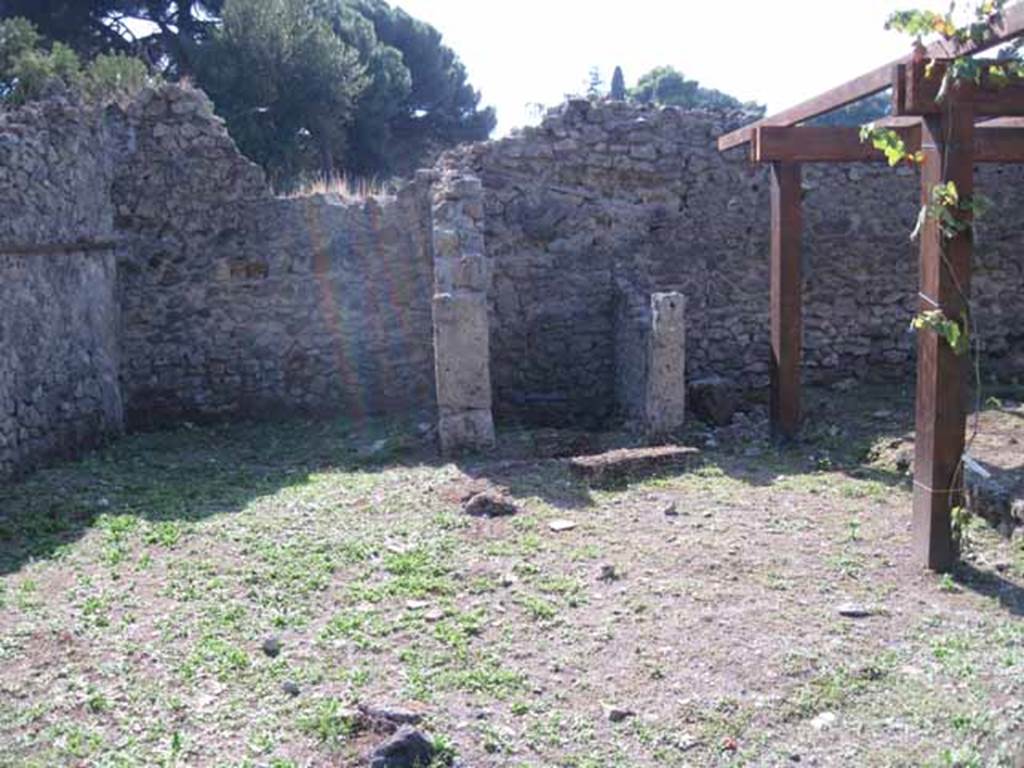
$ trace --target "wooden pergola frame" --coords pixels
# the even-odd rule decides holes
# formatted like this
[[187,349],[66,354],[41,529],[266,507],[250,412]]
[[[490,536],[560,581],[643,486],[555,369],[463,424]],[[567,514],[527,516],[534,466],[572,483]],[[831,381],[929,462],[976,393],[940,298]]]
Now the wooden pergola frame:
[[[934,186],[954,181],[962,200],[972,196],[974,163],[1024,163],[1024,120],[1014,119],[1024,115],[1024,85],[1015,83],[1001,88],[962,83],[939,100],[939,85],[948,60],[978,53],[1024,34],[1024,2],[1003,11],[984,43],[958,45],[943,41],[879,68],[805,102],[719,137],[719,151],[748,146],[752,162],[771,166],[771,393],[770,418],[773,437],[783,442],[798,437],[801,417],[800,373],[802,342],[801,248],[801,163],[883,161],[883,153],[860,141],[859,127],[811,127],[800,123],[892,88],[893,116],[875,124],[897,131],[911,152],[921,152],[920,177],[922,206],[930,203]],[[918,335],[915,460],[912,535],[915,560],[935,571],[950,569],[956,558],[950,518],[952,508],[961,503],[960,494],[969,380],[968,361],[935,332],[923,329]],[[961,318],[969,295],[973,239],[969,228],[950,239],[929,216],[920,233],[919,303],[921,311],[940,309],[950,318]],[[926,71],[930,60],[936,61],[932,72]]]

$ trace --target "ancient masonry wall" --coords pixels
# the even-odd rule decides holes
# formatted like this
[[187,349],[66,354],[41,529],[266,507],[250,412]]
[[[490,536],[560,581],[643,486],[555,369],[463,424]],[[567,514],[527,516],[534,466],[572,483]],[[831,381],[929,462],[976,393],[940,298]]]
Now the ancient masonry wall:
[[434,409],[430,298],[433,279],[429,218],[429,180],[412,182],[391,199],[348,202],[326,195],[289,199],[274,198],[267,191],[259,168],[240,155],[201,92],[169,88],[147,93],[130,111],[137,133],[138,151],[132,172],[119,177],[114,186],[118,228],[131,234],[131,244],[120,264],[124,352],[123,383],[130,427],[147,426],[189,418],[260,415],[285,411],[342,411],[353,416]]
[[[750,167],[741,152],[724,157],[715,148],[715,137],[745,121],[744,115],[635,108],[625,104],[572,101],[549,113],[541,125],[500,141],[459,148],[442,158],[442,167],[475,174],[484,182],[486,256],[492,265],[491,368],[496,410],[501,417],[554,421],[603,419],[619,411],[630,384],[630,339],[635,339],[652,293],[675,290],[686,296],[687,376],[720,375],[745,386],[765,386],[768,374],[768,178]],[[915,306],[918,249],[908,238],[917,216],[917,175],[873,165],[805,166],[805,376],[810,381],[911,374],[915,344],[907,328]],[[1006,377],[1024,375],[1024,253],[1018,246],[1024,219],[1024,168],[979,168],[977,186],[998,206],[981,227],[974,283],[979,325],[988,353],[985,370]]]
[[[185,87],[149,89],[129,105],[98,110],[59,97],[0,114],[0,477],[77,450],[123,430],[195,419],[266,415],[280,411],[339,411],[352,415],[441,411],[460,443],[487,444],[494,417],[592,425],[623,416],[655,431],[672,427],[654,418],[681,412],[684,402],[675,370],[685,364],[688,378],[719,374],[741,385],[764,386],[768,370],[767,178],[740,158],[719,155],[713,139],[745,119],[741,114],[692,113],[573,101],[551,112],[541,125],[500,141],[458,148],[389,198],[348,201],[328,195],[281,200],[269,194],[259,169],[240,155],[203,94]],[[809,380],[910,373],[914,341],[906,330],[916,295],[916,247],[906,239],[916,217],[916,181],[912,173],[856,166],[805,169],[805,365]],[[1024,377],[1024,205],[1024,168],[980,168],[977,184],[998,206],[980,227],[974,286],[988,373]],[[651,301],[675,301],[664,314]],[[649,375],[660,365],[665,381]]]
[[0,112],[0,384],[0,478],[57,457],[70,455],[123,430],[123,406],[118,381],[119,353],[113,213],[108,194],[117,147],[124,138],[123,124],[115,113],[87,113],[61,97],[14,112]]

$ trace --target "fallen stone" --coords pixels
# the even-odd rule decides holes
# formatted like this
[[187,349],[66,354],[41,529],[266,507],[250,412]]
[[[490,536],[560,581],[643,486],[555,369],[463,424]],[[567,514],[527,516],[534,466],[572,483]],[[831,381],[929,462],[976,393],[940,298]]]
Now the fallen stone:
[[1014,528],[1024,520],[1024,500],[1016,499],[1008,488],[995,478],[990,470],[969,456],[964,457],[964,482],[966,494],[966,507],[972,513],[988,521],[1006,536],[1010,536]]
[[852,602],[840,604],[836,608],[838,615],[848,618],[866,618],[871,616],[875,613],[870,607],[857,603]]
[[672,470],[686,469],[700,454],[699,450],[691,447],[673,446],[662,446],[628,449],[621,449],[595,455],[575,457],[569,460],[570,471],[594,487],[606,487],[621,484],[632,478],[641,478]]
[[281,641],[276,637],[271,636],[264,639],[262,645],[262,650],[265,655],[269,657],[274,658],[280,654],[282,646]]
[[397,707],[359,704],[358,709],[364,721],[373,729],[379,731],[394,731],[405,725],[418,725],[423,719],[422,713],[409,709]]
[[621,577],[614,564],[603,564],[600,569],[598,580],[606,582],[618,581]]
[[665,516],[670,517],[678,516],[679,514],[677,506],[675,502],[670,502],[664,507],[662,511]]
[[463,505],[463,511],[471,516],[484,517],[498,517],[515,515],[521,510],[508,496],[494,491],[485,491],[470,497]]
[[370,768],[422,768],[431,764],[435,756],[435,749],[431,741],[418,730],[409,725],[403,725],[390,738],[376,747],[370,755]]
[[829,712],[822,712],[811,720],[811,726],[817,730],[824,730],[830,728],[835,725],[838,719],[836,714]]
[[635,711],[622,707],[610,705],[603,705],[606,718],[611,722],[616,723],[621,722],[636,715]]
[[282,691],[287,695],[294,697],[300,695],[300,688],[294,681],[286,680],[281,685]]
[[702,421],[715,426],[728,426],[732,421],[739,403],[739,399],[735,389],[730,382],[723,378],[715,376],[698,379],[692,382],[689,387],[689,400],[691,409]]
[[565,519],[556,519],[549,522],[548,525],[549,529],[555,532],[559,532],[571,530],[578,525],[573,521]]

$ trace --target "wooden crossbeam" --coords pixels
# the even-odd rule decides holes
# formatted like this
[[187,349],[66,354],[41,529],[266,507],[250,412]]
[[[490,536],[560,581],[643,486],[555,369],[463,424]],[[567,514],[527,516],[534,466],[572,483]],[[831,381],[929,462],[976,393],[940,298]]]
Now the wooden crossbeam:
[[[718,150],[723,151],[752,142],[755,127],[771,125],[791,126],[811,119],[885,90],[891,86],[895,67],[913,63],[916,55],[911,54],[887,64],[804,102],[724,135],[718,139]],[[982,52],[1024,33],[1024,2],[1005,9],[1000,20],[995,24],[990,37],[980,44],[970,43],[960,45],[939,41],[931,44],[924,53],[925,58],[945,59]]]
[[[938,98],[949,63],[948,61],[915,61],[905,67],[901,67],[895,76],[897,80],[903,79],[904,87],[895,91],[898,95],[894,100],[894,113],[899,116],[920,116],[938,114],[945,108]],[[980,82],[961,81],[954,86],[958,100],[972,103],[974,115],[980,117],[1024,116],[1024,83],[1018,81],[1001,86],[993,85],[983,71]]]
[[[884,154],[869,143],[860,141],[860,129],[856,127],[778,126],[763,126],[756,130],[752,148],[752,160],[759,163],[780,162],[882,162],[886,160]],[[983,123],[974,129],[974,162],[979,163],[1024,163],[1024,127],[990,127],[992,123]],[[921,147],[921,128],[919,119],[914,117],[912,125],[892,128],[906,143],[908,152],[918,152]]]

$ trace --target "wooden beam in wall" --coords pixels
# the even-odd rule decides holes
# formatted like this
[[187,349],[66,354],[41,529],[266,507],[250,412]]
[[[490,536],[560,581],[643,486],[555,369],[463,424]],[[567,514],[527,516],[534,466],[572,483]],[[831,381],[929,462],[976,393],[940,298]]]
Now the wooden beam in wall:
[[[918,331],[918,356],[914,493],[912,531],[914,557],[923,565],[938,572],[951,568],[956,556],[951,530],[951,509],[962,502],[961,487],[969,371],[968,355],[957,356],[947,341],[932,330]],[[927,117],[922,125],[921,203],[929,204],[934,186],[949,181],[955,182],[962,201],[973,194],[973,165],[974,121],[970,103],[954,102],[944,115]],[[970,288],[972,237],[968,231],[946,240],[935,220],[929,217],[922,230],[920,252],[920,311],[941,309],[950,319],[959,319],[965,311]]]
[[[860,129],[856,127],[765,126],[757,129],[752,146],[752,160],[759,163],[776,162],[885,162],[885,155],[860,139]],[[974,162],[979,163],[1024,163],[1024,127],[990,127],[993,123],[981,123],[974,130]],[[905,127],[891,127],[903,138],[909,152],[919,151],[921,144],[920,118],[913,118],[913,124]],[[1014,125],[1012,123],[1000,121],[997,125]]]
[[770,265],[771,365],[770,420],[773,439],[782,442],[795,439],[799,433],[801,414],[802,290],[801,267],[802,210],[801,171],[798,163],[781,162],[771,164],[771,232]]
[[[858,77],[809,100],[724,135],[718,139],[718,150],[723,151],[752,142],[755,128],[767,125],[793,126],[880,92],[892,86],[895,67],[914,63],[915,54],[909,54],[904,57]],[[991,35],[982,43],[969,42],[962,45],[940,41],[930,44],[922,55],[924,59],[954,58],[987,50],[1024,33],[1024,2],[1006,8],[991,31]]]

